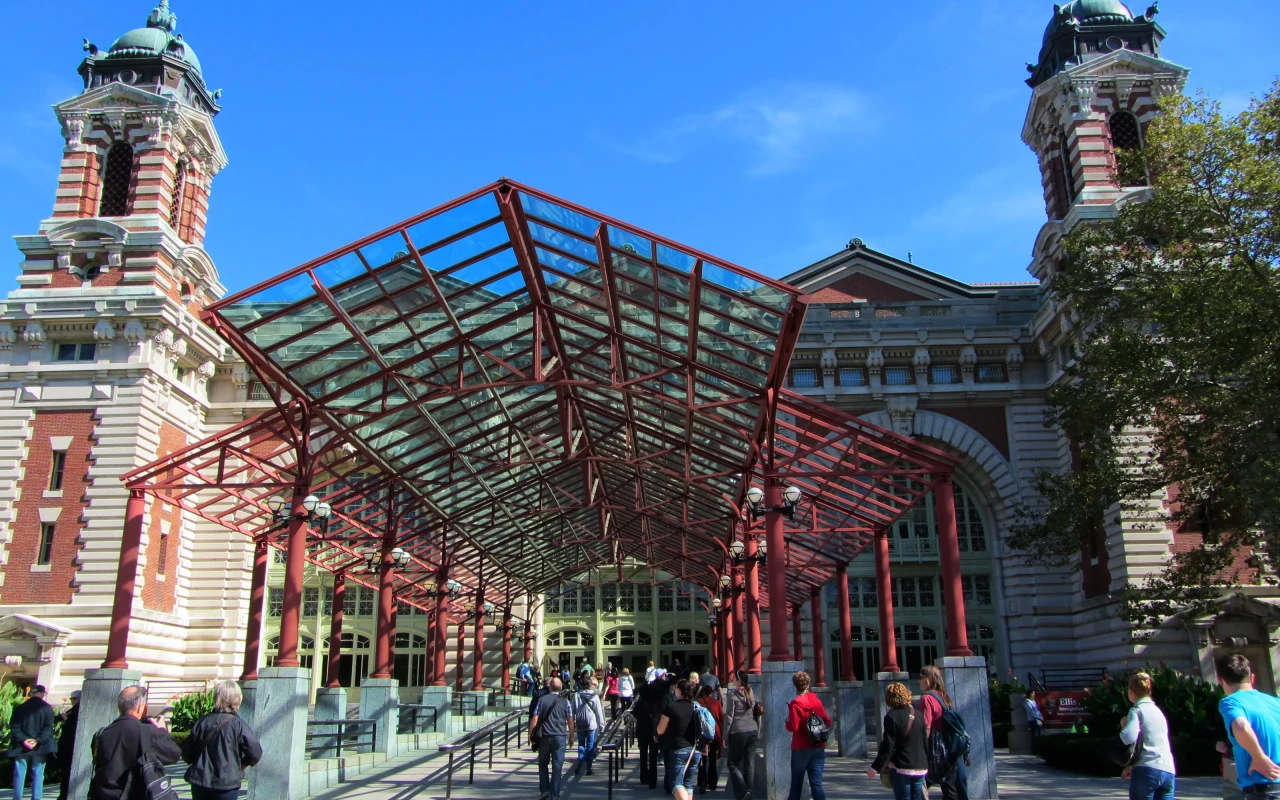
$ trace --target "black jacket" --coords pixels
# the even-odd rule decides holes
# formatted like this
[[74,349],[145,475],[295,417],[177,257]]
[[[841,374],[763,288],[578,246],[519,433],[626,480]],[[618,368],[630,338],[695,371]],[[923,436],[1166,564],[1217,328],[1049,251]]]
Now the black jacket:
[[[884,716],[883,737],[877,757],[871,766],[877,770],[882,770],[888,763],[901,770],[919,771],[928,770],[927,734],[923,712],[912,709],[892,709]],[[914,720],[909,719],[914,712]]]
[[263,753],[261,745],[249,726],[233,712],[213,712],[198,719],[182,749],[182,759],[191,765],[183,776],[193,786],[216,790],[239,789],[243,778],[243,768],[257,764]]
[[[11,742],[6,754],[11,758],[25,758],[35,755],[48,755],[57,752],[57,745],[53,732],[54,717],[52,707],[38,696],[27,700],[12,711],[10,723]],[[29,751],[22,745],[26,739],[35,739],[39,744]]]
[[58,761],[65,765],[71,765],[77,726],[78,727],[79,707],[78,703],[62,715],[62,726],[58,742]]
[[94,738],[94,773],[90,785],[89,800],[137,800],[145,790],[136,781],[132,788],[135,797],[126,798],[122,792],[138,760],[145,736],[154,761],[166,765],[177,763],[182,751],[167,731],[129,715],[123,715],[114,722],[98,731]]

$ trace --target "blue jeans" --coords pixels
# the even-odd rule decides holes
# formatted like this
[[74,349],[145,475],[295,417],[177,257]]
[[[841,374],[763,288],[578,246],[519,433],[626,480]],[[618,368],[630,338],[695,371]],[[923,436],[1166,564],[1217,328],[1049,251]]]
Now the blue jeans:
[[46,756],[42,755],[34,755],[24,758],[15,758],[13,762],[13,786],[12,796],[13,800],[21,800],[24,792],[28,770],[32,773],[32,800],[41,800],[43,793],[44,776]]
[[680,750],[668,750],[670,761],[672,792],[677,787],[683,787],[689,794],[693,794],[701,755],[695,748],[682,748]]
[[1135,766],[1132,770],[1132,775],[1129,790],[1129,800],[1173,800],[1175,789],[1175,774],[1145,766]]
[[550,800],[560,800],[562,789],[562,775],[567,743],[566,737],[560,736],[544,736],[539,740],[538,757],[539,779],[539,790],[541,794],[549,796]]
[[577,729],[578,746],[577,750],[578,764],[575,768],[575,771],[582,769],[590,770],[596,754],[595,745],[597,731],[593,729]]
[[809,780],[810,789],[813,800],[825,800],[825,794],[823,786],[823,774],[825,763],[825,749],[819,748],[808,748],[804,749],[792,749],[791,754],[791,782],[788,800],[801,800],[801,794],[806,774]]
[[894,794],[894,800],[923,800],[925,788],[925,776],[904,775],[894,770],[890,770],[890,776]]

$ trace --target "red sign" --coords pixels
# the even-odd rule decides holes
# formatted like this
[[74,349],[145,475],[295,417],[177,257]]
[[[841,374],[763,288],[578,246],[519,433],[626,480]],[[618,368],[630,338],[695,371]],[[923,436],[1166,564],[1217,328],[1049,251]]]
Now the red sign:
[[1037,694],[1036,701],[1044,717],[1043,727],[1048,728],[1070,728],[1075,725],[1087,724],[1089,720],[1089,713],[1084,705],[1084,698],[1088,696],[1089,691],[1053,691]]

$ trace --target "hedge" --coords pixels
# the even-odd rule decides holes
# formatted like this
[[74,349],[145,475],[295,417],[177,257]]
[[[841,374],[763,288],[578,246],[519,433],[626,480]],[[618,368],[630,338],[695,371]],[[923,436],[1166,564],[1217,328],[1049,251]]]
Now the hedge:
[[[1049,766],[1073,772],[1104,777],[1119,777],[1122,768],[1109,759],[1119,737],[1104,737],[1088,734],[1041,735],[1036,744],[1036,752]],[[1216,739],[1196,737],[1173,737],[1172,749],[1179,776],[1194,777],[1216,777],[1220,775],[1220,755],[1216,752]]]

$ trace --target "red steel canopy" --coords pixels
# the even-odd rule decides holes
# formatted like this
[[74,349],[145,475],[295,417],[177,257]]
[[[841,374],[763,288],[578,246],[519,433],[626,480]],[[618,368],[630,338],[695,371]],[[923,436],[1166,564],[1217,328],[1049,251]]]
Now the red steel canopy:
[[249,363],[276,407],[125,476],[128,486],[281,548],[287,535],[266,504],[304,481],[335,510],[329,526],[309,536],[308,560],[374,587],[377,571],[365,565],[389,529],[413,562],[395,575],[397,599],[427,609],[427,589],[442,564],[466,587],[485,585],[487,598],[508,600],[573,580],[594,568],[640,563],[711,589],[726,566],[728,545],[752,531],[743,500],[750,483],[772,478],[802,489],[803,499],[786,528],[787,560],[789,600],[801,603],[907,510],[957,463],[946,454],[782,388],[807,305],[797,289],[610,218],[504,179],[212,304],[202,318]]

